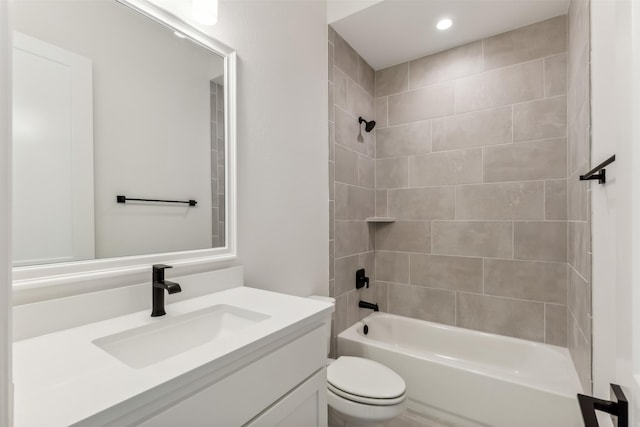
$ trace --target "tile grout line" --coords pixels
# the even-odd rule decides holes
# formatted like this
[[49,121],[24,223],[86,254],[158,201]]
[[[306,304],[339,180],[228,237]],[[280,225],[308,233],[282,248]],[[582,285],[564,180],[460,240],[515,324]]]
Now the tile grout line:
[[456,291],[454,291],[454,326],[457,326],[458,322],[457,303],[458,296],[458,292]]
[[543,342],[546,343],[547,343],[546,328],[546,316],[547,306],[546,302],[543,306]]
[[[551,305],[570,308],[567,304],[532,299],[520,298],[496,294],[484,294],[467,290],[465,290],[437,287],[393,281],[379,280],[375,280],[384,283],[399,286],[440,291],[445,291],[450,293],[467,294],[482,297],[502,300],[522,302],[540,305]],[[347,293],[352,291],[350,289]]]
[[486,295],[485,282],[485,270],[486,258],[482,258],[482,294],[485,295]]

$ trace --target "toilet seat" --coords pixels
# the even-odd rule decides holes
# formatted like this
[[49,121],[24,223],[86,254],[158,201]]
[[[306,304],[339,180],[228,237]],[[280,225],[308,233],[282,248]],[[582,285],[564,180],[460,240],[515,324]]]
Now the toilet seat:
[[392,370],[385,366],[372,360],[356,357],[342,356],[328,366],[327,373],[328,390],[336,395],[348,400],[366,405],[381,406],[397,405],[406,399],[406,385],[403,379]]

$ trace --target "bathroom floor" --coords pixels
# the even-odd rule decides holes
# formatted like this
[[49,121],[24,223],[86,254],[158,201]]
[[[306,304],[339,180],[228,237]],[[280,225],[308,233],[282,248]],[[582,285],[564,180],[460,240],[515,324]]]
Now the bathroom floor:
[[[425,419],[409,412],[405,412],[405,413],[390,421],[381,425],[380,427],[456,427],[451,425],[443,424],[438,422]],[[344,425],[332,415],[332,411],[330,408],[329,413],[328,427],[344,427]]]
[[400,416],[384,424],[383,423],[383,427],[452,427],[452,426],[439,423],[439,422],[428,420],[414,415],[410,413],[406,412]]

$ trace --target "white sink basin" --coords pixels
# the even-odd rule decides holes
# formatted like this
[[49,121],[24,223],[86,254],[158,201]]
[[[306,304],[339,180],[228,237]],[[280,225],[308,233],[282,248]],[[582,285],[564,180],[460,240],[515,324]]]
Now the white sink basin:
[[213,305],[213,306],[176,317],[159,318],[157,322],[100,338],[91,342],[132,368],[139,369],[149,366],[212,341],[224,338],[271,317],[265,314],[248,310],[225,304]]

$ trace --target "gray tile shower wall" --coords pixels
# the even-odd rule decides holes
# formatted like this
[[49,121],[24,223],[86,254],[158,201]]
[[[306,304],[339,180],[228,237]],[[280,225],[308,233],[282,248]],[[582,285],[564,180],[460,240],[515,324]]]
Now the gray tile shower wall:
[[[359,299],[376,302],[375,261],[373,249],[373,229],[365,220],[375,214],[375,132],[368,133],[362,128],[363,142],[357,141],[361,129],[357,119],[361,116],[367,120],[373,120],[375,112],[374,94],[375,88],[375,72],[330,26],[328,30],[329,76],[328,88],[329,98],[329,175],[330,199],[329,203],[330,215],[329,249],[330,267],[330,296],[336,298],[336,308],[333,325],[333,337],[366,315],[371,311],[358,308]],[[370,278],[370,288],[355,290],[355,271],[363,267]],[[335,353],[335,339],[332,339],[332,353]]]
[[589,0],[571,0],[568,15],[568,88],[567,107],[568,127],[568,162],[567,201],[568,227],[568,308],[567,312],[568,326],[568,346],[585,392],[590,393],[592,388],[591,363],[592,347],[591,322],[591,236],[590,183],[579,181],[579,176],[589,170],[591,161],[590,130],[590,4]]
[[224,167],[225,163],[224,142],[224,90],[223,86],[212,81],[210,82],[211,140],[211,186],[212,208],[212,247],[225,246],[225,185],[224,178],[225,174]]
[[[351,203],[374,208],[376,216],[396,217],[396,223],[375,225],[376,301],[392,313],[567,347],[567,316],[579,309],[567,309],[568,281],[570,277],[569,296],[582,285],[582,268],[588,268],[583,260],[568,270],[567,263],[582,256],[588,246],[584,238],[570,238],[585,230],[567,222],[567,192],[573,191],[573,182],[567,190],[567,179],[584,160],[567,151],[567,104],[572,105],[577,97],[567,92],[567,64],[575,59],[567,54],[567,16],[561,16],[375,72],[375,109],[376,121],[375,150],[360,151],[375,154],[375,198],[358,194],[343,196]],[[358,250],[368,245],[365,226],[356,234],[361,241]],[[347,205],[347,211],[361,216],[361,209]],[[569,212],[585,212],[569,203]],[[570,328],[577,329],[580,323],[569,321]],[[356,176],[342,176],[352,184]],[[351,153],[351,164],[360,153]],[[574,196],[574,200],[586,201],[586,197]],[[582,302],[581,314],[589,305]]]

